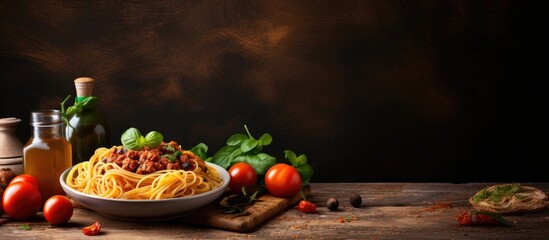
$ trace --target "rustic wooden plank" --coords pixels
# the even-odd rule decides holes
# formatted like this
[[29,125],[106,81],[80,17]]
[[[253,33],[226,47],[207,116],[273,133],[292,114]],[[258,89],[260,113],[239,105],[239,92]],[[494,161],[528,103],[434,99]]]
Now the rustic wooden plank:
[[[183,223],[179,221],[145,222],[125,222],[109,219],[87,210],[77,208],[69,225],[61,227],[51,227],[39,216],[31,221],[9,221],[0,226],[1,239],[79,239],[84,237],[79,229],[96,221],[102,222],[104,234],[93,239],[138,239],[211,238],[219,239],[228,238],[252,238],[299,239],[303,238],[346,239],[545,239],[549,234],[549,210],[517,216],[510,216],[506,218],[514,224],[508,227],[464,227],[457,224],[456,217],[461,211],[473,209],[467,200],[471,195],[491,184],[483,183],[459,184],[437,183],[313,183],[309,199],[319,205],[318,214],[305,214],[293,209],[285,210],[252,233],[240,233],[209,228],[196,224]],[[363,205],[360,209],[351,207],[347,198],[352,193],[359,193],[363,199]],[[340,209],[336,211],[329,211],[324,204],[329,197],[337,197],[340,202]],[[428,209],[440,201],[451,203],[452,207],[433,210]],[[535,186],[549,193],[549,183],[532,183],[527,185]],[[29,231],[18,230],[19,225],[30,222],[33,229]],[[350,222],[339,223],[339,217],[351,217]]]
[[[299,194],[289,198],[283,198],[275,197],[269,194],[265,194],[258,197],[258,201],[247,209],[248,215],[240,216],[232,214],[224,214],[222,210],[219,209],[218,200],[215,203],[193,212],[177,220],[187,223],[192,223],[220,229],[241,232],[251,232],[261,225],[265,223],[273,217],[295,204],[303,197]],[[306,186],[303,190],[303,194],[308,195],[311,190],[310,186]]]

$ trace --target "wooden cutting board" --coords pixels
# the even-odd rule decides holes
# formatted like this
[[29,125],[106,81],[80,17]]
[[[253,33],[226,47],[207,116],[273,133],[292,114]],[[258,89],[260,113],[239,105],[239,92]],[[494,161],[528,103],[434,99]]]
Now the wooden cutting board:
[[[221,199],[216,200],[214,203],[205,207],[192,212],[179,219],[181,221],[186,223],[197,224],[220,229],[238,232],[252,232],[275,216],[289,208],[302,199],[301,194],[288,198],[283,198],[275,197],[269,194],[265,194],[258,197],[258,201],[248,208],[246,209],[250,214],[239,216],[235,214],[226,214],[219,207],[219,203]],[[303,195],[308,195],[311,191],[310,184],[303,189]]]

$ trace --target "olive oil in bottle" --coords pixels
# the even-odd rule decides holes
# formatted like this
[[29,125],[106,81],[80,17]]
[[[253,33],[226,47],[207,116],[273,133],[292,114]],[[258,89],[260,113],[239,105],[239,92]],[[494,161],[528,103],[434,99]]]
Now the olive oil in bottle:
[[92,96],[93,85],[94,79],[87,77],[81,77],[74,81],[77,93],[77,96],[75,102],[82,104],[82,108],[69,118],[69,125],[65,127],[65,137],[68,139],[72,146],[72,165],[89,160],[97,148],[102,147],[109,147],[110,133],[108,125],[103,117],[95,108],[97,98]]
[[57,110],[44,110],[42,111],[33,111],[31,114],[31,124],[33,128],[32,136],[23,148],[23,152],[24,172],[33,176],[38,180],[43,202],[53,195],[65,194],[60,184],[59,178],[63,171],[72,166],[72,162],[71,145],[62,135],[64,123],[61,116],[61,112]]

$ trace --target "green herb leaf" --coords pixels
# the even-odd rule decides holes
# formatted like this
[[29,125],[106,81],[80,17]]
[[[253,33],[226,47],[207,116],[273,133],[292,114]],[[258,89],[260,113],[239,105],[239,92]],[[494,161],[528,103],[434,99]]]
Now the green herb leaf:
[[257,147],[259,142],[257,140],[253,139],[247,139],[243,141],[242,142],[240,146],[240,150],[241,148],[242,153],[246,153],[252,150]]
[[66,113],[67,116],[70,117],[78,112],[82,111],[81,110],[81,107],[75,106],[71,106],[67,108]]
[[284,152],[285,158],[286,159],[295,167],[297,166],[297,157],[295,153],[293,151],[289,150],[285,150]]
[[262,175],[266,173],[268,169],[277,163],[275,158],[265,153],[260,153],[256,155],[244,155],[236,157],[231,163],[231,165],[240,162],[244,162],[249,164],[255,170],[257,174]]
[[216,152],[212,158],[211,162],[222,167],[226,169],[230,166],[231,162],[230,156],[231,156],[236,149],[240,150],[240,146],[225,146],[222,148],[217,152]]
[[68,117],[67,112],[64,105],[65,105],[66,101],[72,96],[70,95],[69,95],[60,103],[61,111],[61,115],[63,120],[66,124],[68,126],[72,128],[72,127],[69,122],[69,115]]
[[126,149],[135,150],[139,150],[143,147],[145,143],[145,139],[141,134],[138,129],[132,127],[127,130],[122,134],[121,138],[121,142]]
[[94,96],[88,96],[84,98],[84,99],[77,103],[74,105],[78,105],[77,104],[80,106],[80,109],[84,108],[89,109],[94,108],[97,102],[98,98]]
[[163,135],[156,131],[150,131],[145,137],[145,141],[146,141],[145,145],[151,148],[154,148],[159,147],[163,140]]
[[72,95],[68,95],[61,103],[61,110],[62,118],[67,125],[67,126],[72,127],[69,122],[69,118],[75,114],[80,113],[84,108],[89,109],[93,108],[96,105],[97,101],[97,97],[93,96],[89,96],[85,97],[80,101],[75,101],[74,105],[69,107],[65,108],[65,104],[71,96]]
[[306,164],[307,164],[307,159],[306,155],[302,154],[298,157],[297,158],[296,165],[298,166],[302,166]]
[[261,145],[265,146],[269,145],[272,141],[272,136],[270,134],[267,133],[263,134],[259,139],[259,143],[260,141]]
[[240,144],[241,144],[241,142],[249,138],[245,135],[240,133],[232,135],[228,140],[227,138],[226,144],[230,146],[236,146]]
[[175,156],[174,156],[171,154],[165,154],[160,157],[162,158],[167,158],[171,163],[175,162],[176,159]]
[[170,154],[165,154],[160,157],[166,158],[172,163],[173,163],[178,159],[179,159],[180,156],[182,156],[182,152],[180,151],[176,151]]
[[314,172],[312,167],[308,164],[306,164],[296,168],[299,173],[302,180],[302,186],[304,186],[308,184]]
[[478,202],[482,200],[486,200],[494,202],[499,202],[505,197],[510,197],[514,195],[519,192],[521,188],[519,184],[506,184],[508,185],[503,185],[497,186],[489,192],[486,188],[473,196],[473,201]]
[[19,230],[30,230],[32,229],[29,224],[24,224],[19,226]]
[[296,155],[293,151],[289,150],[284,150],[285,157],[300,174],[300,175],[302,182],[302,187],[306,186],[309,182],[314,172],[312,167],[308,164],[307,163],[307,158],[305,154],[301,154],[298,158]]
[[264,146],[269,145],[272,141],[271,135],[267,133],[263,134],[259,140],[255,140],[246,125],[244,125],[247,135],[239,133],[232,135],[226,142],[227,145],[216,152],[211,159],[207,159],[206,161],[210,161],[226,169],[238,162],[245,162],[251,165],[258,174],[262,175],[272,166],[276,163],[276,158],[262,152]]
[[207,155],[208,147],[207,145],[203,143],[200,143],[189,150],[192,152],[201,159],[205,160],[207,159]]

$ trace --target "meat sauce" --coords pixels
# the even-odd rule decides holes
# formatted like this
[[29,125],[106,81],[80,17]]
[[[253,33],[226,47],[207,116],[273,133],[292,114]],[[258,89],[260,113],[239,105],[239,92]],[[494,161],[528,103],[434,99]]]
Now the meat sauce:
[[132,172],[139,174],[146,174],[155,172],[161,170],[178,170],[182,169],[188,171],[193,171],[197,166],[205,172],[208,170],[204,161],[190,152],[182,150],[176,142],[172,141],[168,143],[163,142],[161,145],[153,149],[146,147],[140,150],[127,150],[123,148],[113,148],[108,156],[101,160],[106,163],[114,163],[126,170]]

